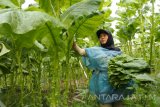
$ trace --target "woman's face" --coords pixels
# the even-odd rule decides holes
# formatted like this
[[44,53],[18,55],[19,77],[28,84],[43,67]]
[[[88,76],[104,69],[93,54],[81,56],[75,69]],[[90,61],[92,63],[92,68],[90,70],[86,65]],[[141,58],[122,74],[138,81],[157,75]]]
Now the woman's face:
[[102,44],[106,44],[108,39],[108,35],[104,33],[101,33],[99,39],[100,43]]

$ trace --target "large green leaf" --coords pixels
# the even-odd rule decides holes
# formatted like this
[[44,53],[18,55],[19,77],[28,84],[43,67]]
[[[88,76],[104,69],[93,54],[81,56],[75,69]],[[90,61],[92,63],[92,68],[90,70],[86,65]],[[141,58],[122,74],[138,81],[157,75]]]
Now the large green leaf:
[[[57,19],[46,14],[42,12],[29,11],[15,10],[10,10],[6,11],[2,10],[1,12],[0,10],[0,18],[1,16],[2,20],[0,20],[0,26],[1,30],[0,33],[4,35],[13,35],[15,40],[19,47],[20,46],[31,47],[37,37],[42,39],[41,35],[50,35],[52,38],[54,45],[59,47],[67,45],[69,42],[70,44],[73,36],[69,37],[68,41],[65,41],[65,43],[60,39],[60,33],[62,29],[59,29],[60,27],[62,28],[63,26],[63,24]],[[72,25],[74,21],[80,21],[82,22],[84,18],[88,17],[90,18],[94,16],[95,15],[95,11],[97,11],[100,6],[100,4],[102,0],[89,0],[81,2],[80,2],[72,6],[60,16],[62,21],[67,27],[68,28]],[[64,44],[65,45],[58,45],[60,44]],[[94,22],[96,19],[95,17]],[[63,49],[65,47],[61,48]]]
[[8,7],[13,8],[18,8],[18,6],[17,6],[10,0],[0,0],[0,6]]
[[[53,31],[58,29],[56,28],[63,28],[63,24],[57,19],[46,14],[47,13],[32,11],[14,10],[10,10],[6,11],[2,10],[0,12],[1,21],[0,19],[0,34],[11,36],[14,36],[14,40],[15,39],[18,46],[27,47],[28,47],[32,46],[36,38],[40,36],[44,36],[48,34],[49,33],[48,28],[46,25],[46,23],[50,23],[50,27],[54,28],[51,30]],[[53,34],[52,36],[54,36]]]
[[151,77],[145,73],[143,74],[132,75],[136,80],[141,81],[150,81],[155,82],[155,80]]
[[80,18],[84,18],[82,17],[88,16],[92,14],[100,8],[101,2],[104,0],[84,0],[84,1],[77,3],[73,5],[64,12],[60,17],[60,18],[62,21],[67,27],[68,28],[72,25],[74,21],[78,20]]
[[93,34],[96,39],[97,37],[95,35],[95,32],[98,28],[105,20],[106,19],[110,16],[111,12],[111,10],[107,10],[104,14],[104,12],[99,12],[91,14],[90,16],[84,17],[82,19],[75,21],[74,25],[72,25],[69,29],[69,34],[72,35],[76,34],[77,37],[83,37],[81,38],[91,36],[93,36]]
[[13,2],[11,3],[13,3],[19,7],[21,7],[21,5],[26,1],[24,0],[9,0]]
[[[56,13],[54,5],[53,6],[54,3],[54,0],[39,0],[39,4],[40,8],[44,10],[46,12],[53,15],[56,15]],[[57,2],[59,1],[55,0]],[[55,4],[55,6],[56,6],[56,5]]]
[[[16,10],[12,10],[6,11],[2,13],[1,12],[1,11],[5,11],[3,10],[0,11],[1,14],[0,15],[1,18],[0,23],[1,27],[0,28],[1,29],[0,33],[4,31],[8,31],[9,26],[11,30],[14,33],[19,34],[23,34],[33,30],[35,30],[39,27],[43,25],[47,22],[52,22],[55,27],[59,27],[62,26],[62,23],[57,19],[46,14],[42,12],[38,12],[34,11],[30,12],[31,11]],[[3,25],[5,26],[2,26]]]
[[[67,52],[69,55],[69,51],[72,45],[72,41],[75,33],[78,33],[78,31],[82,33],[83,32],[83,36],[85,32],[82,31],[86,31],[85,30],[91,31],[91,29],[87,29],[87,28],[87,27],[91,27],[93,25],[89,24],[96,20],[97,22],[96,18],[93,18],[93,16],[97,16],[97,18],[98,18],[101,17],[102,19],[102,15],[99,14],[100,16],[98,17],[98,16],[97,12],[98,13],[99,10],[101,6],[101,4],[103,0],[84,0],[82,1],[77,3],[68,8],[60,17],[60,18],[65,25],[68,30],[69,38],[67,38],[68,43],[67,44],[66,43],[67,47],[68,52]],[[98,21],[96,25],[94,22],[95,26],[99,25],[102,20],[100,21]],[[87,35],[88,33],[85,36],[90,36],[88,35]],[[92,20],[87,20],[90,19]],[[93,32],[92,33],[93,35]]]
[[79,2],[80,1],[82,0],[35,0],[39,2],[39,4],[40,8],[44,10],[46,12],[55,16],[59,16],[62,11],[63,11],[75,3]]

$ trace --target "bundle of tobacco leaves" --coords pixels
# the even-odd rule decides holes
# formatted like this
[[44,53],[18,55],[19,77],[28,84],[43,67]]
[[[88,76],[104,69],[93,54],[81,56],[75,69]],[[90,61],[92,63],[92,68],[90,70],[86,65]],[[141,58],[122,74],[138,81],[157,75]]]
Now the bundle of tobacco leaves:
[[135,58],[128,56],[130,55],[123,54],[121,55],[119,55],[111,59],[110,60],[108,66],[108,75],[110,83],[115,87],[121,87],[125,86],[132,80],[136,81],[137,83],[142,84],[149,82],[154,82],[154,79],[153,79],[147,74],[150,73],[150,67],[148,63],[144,60],[141,58]]

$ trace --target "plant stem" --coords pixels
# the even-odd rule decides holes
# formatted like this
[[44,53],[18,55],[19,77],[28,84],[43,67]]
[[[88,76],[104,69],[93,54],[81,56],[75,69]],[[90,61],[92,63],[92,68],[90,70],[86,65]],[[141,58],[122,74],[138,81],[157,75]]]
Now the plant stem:
[[152,68],[154,61],[153,63],[154,55],[153,56],[154,48],[154,28],[155,30],[154,21],[154,0],[151,0],[152,4],[152,14],[151,21],[152,25],[150,39],[150,62],[149,63]]
[[24,83],[23,79],[23,75],[21,63],[21,49],[18,49],[16,53],[16,56],[18,65],[18,69],[17,70],[19,71],[20,75],[21,87],[20,85],[21,89],[20,87],[21,92],[20,90],[21,93],[20,96],[20,103],[21,107],[24,107],[23,97],[24,95],[24,91],[23,93],[24,88],[24,84],[23,81]]

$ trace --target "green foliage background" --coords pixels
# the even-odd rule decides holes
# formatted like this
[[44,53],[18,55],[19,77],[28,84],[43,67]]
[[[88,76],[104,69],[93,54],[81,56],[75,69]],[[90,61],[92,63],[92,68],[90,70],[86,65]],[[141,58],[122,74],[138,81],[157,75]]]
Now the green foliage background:
[[[112,2],[111,0],[40,0],[36,0],[37,5],[31,5],[25,10],[20,7],[24,2],[24,0],[0,0],[0,26],[1,52],[5,53],[0,55],[0,100],[8,107],[22,107],[26,106],[37,107],[72,107],[94,107],[98,106],[94,96],[89,95],[87,87],[88,87],[88,82],[91,75],[90,71],[82,66],[80,57],[72,49],[72,45],[74,37],[76,38],[79,45],[83,47],[90,47],[99,44],[95,33],[98,28],[110,29],[115,35],[113,36],[121,42],[115,45],[122,49],[124,53],[128,54],[134,57],[142,57],[149,63],[152,68],[152,75],[158,82],[160,77],[159,71],[160,57],[160,25],[160,13],[154,13],[154,0],[122,0],[118,3],[119,9],[116,11],[117,17],[111,17],[112,10],[108,9]],[[158,90],[160,89],[159,81],[156,86],[152,85],[146,86],[148,91],[147,91],[138,87],[135,96],[141,94],[143,97],[139,99],[125,100],[128,107],[136,106],[139,107],[144,107],[148,106],[157,107],[160,105],[158,101],[160,97]],[[149,97],[144,98],[145,93],[150,93],[146,95],[155,95],[153,99],[148,99]],[[117,21],[116,25],[116,29],[111,28],[111,24],[115,21]],[[147,15],[148,12],[152,12],[150,16]],[[139,38],[135,38],[137,34]]]

